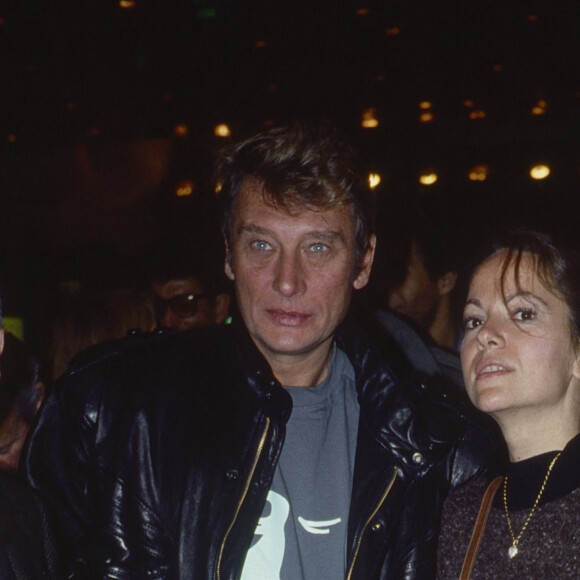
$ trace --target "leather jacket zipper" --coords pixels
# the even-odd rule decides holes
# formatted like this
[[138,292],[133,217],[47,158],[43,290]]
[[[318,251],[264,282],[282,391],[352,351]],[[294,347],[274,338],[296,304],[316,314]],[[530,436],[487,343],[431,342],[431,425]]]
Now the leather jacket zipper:
[[224,550],[230,534],[235,524],[243,503],[247,495],[259,460],[265,445],[270,425],[270,418],[266,416],[266,424],[257,446],[256,453],[247,479],[240,498],[236,507],[232,521],[227,529],[221,544],[217,561],[215,579],[220,580],[221,576],[221,564]]
[[397,469],[395,466],[393,475],[389,483],[375,508],[365,523],[357,541],[354,556],[346,576],[346,580],[351,580],[354,568],[360,549],[364,535],[368,527],[385,501],[397,477]]

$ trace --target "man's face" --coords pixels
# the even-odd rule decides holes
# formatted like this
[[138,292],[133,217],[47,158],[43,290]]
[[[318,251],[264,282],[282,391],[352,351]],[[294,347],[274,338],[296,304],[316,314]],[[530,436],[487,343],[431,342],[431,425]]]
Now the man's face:
[[374,241],[364,257],[362,270],[355,277],[355,222],[349,208],[341,207],[326,210],[306,209],[299,213],[286,211],[271,204],[259,184],[249,180],[242,187],[235,206],[232,243],[226,261],[226,274],[234,281],[240,311],[253,340],[269,362],[306,360],[311,355],[329,348],[336,328],[345,316],[349,305],[352,289],[362,288],[368,281],[374,250]]
[[152,289],[156,297],[156,310],[159,324],[166,327],[184,330],[196,327],[210,326],[215,323],[215,316],[214,309],[210,300],[204,293],[201,284],[196,278],[191,277],[183,279],[174,279],[164,282],[152,282]]
[[429,328],[433,321],[441,298],[437,280],[432,280],[426,268],[422,257],[416,244],[412,243],[410,251],[405,279],[400,284],[391,288],[388,292],[388,305],[391,309],[412,319],[424,328]]

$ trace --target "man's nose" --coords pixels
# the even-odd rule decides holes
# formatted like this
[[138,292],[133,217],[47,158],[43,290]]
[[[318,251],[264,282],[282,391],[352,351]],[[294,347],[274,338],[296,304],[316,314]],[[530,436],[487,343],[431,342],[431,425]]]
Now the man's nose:
[[273,285],[276,291],[285,296],[290,296],[304,292],[306,286],[303,266],[301,262],[299,254],[289,253],[282,253],[277,262],[275,268],[276,268]]

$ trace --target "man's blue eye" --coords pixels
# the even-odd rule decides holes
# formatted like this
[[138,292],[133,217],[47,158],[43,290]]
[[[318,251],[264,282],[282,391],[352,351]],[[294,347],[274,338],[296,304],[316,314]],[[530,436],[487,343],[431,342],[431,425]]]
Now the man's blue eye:
[[327,247],[326,245],[318,243],[319,244],[314,244],[311,246],[311,250],[314,252],[319,253],[326,251]]
[[254,246],[259,250],[268,250],[270,246],[269,245],[267,242],[261,241],[256,241],[255,243],[254,241]]

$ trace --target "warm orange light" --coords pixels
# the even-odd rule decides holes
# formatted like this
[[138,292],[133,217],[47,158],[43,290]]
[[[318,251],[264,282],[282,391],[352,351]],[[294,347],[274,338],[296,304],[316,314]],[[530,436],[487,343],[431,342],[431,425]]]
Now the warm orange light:
[[192,194],[196,185],[191,181],[186,180],[181,182],[180,182],[176,188],[175,192],[178,197],[186,197]]
[[130,9],[135,8],[136,4],[136,0],[119,0],[119,4],[120,8],[125,9]]
[[175,126],[173,130],[174,134],[179,137],[184,137],[188,135],[189,131],[188,127],[186,124],[180,123]]
[[471,100],[465,100],[464,99],[463,104],[466,108],[473,108],[474,106],[474,102]]
[[422,172],[419,177],[419,182],[423,185],[427,185],[427,186],[435,184],[438,180],[438,176],[434,169],[429,169]]
[[377,173],[369,173],[368,178],[369,187],[374,190],[381,182],[381,176]]
[[222,138],[226,138],[231,136],[231,131],[230,127],[226,124],[222,123],[217,125],[214,128],[214,136]]
[[548,108],[548,104],[545,100],[539,99],[536,103],[531,109],[531,113],[536,116],[543,115],[547,112]]
[[9,143],[12,143],[16,142],[17,138],[15,134],[9,134],[6,139]]
[[259,40],[255,42],[255,48],[260,49],[262,49],[266,47],[267,46],[267,42],[264,40]]
[[542,180],[546,178],[550,175],[551,171],[549,166],[545,164],[537,164],[532,166],[529,173],[530,177],[535,180]]
[[484,181],[487,179],[489,172],[489,167],[484,164],[479,164],[469,169],[468,176],[469,180],[474,181]]
[[497,64],[493,66],[493,71],[496,72],[502,72],[503,70],[503,66],[501,64]]
[[401,31],[399,27],[395,26],[396,27],[391,27],[386,29],[386,34],[389,36],[395,36],[399,35]]
[[428,123],[433,121],[435,117],[433,113],[429,111],[420,114],[419,120],[423,123]]
[[432,108],[432,103],[429,101],[421,101],[419,104],[419,108],[423,110],[428,110]]
[[362,115],[361,126],[364,128],[374,128],[378,127],[379,123],[376,117],[377,112],[375,108],[369,108],[364,111]]
[[367,16],[370,12],[371,11],[367,8],[359,8],[358,10],[357,8],[356,14],[359,16]]
[[469,119],[474,120],[487,118],[485,117],[487,116],[485,111],[481,109],[477,109],[472,111],[469,113]]

